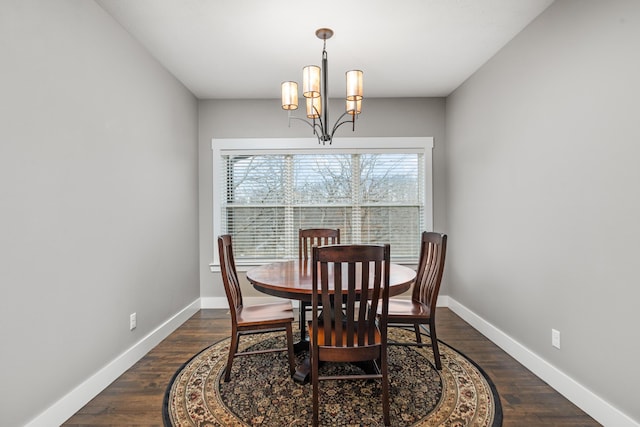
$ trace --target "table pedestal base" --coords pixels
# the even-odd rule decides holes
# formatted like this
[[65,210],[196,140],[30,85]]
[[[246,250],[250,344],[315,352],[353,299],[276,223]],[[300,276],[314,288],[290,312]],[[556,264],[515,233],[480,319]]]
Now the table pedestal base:
[[305,384],[310,380],[311,376],[311,371],[310,360],[309,358],[305,358],[302,364],[297,367],[295,372],[292,378],[296,383],[301,384]]

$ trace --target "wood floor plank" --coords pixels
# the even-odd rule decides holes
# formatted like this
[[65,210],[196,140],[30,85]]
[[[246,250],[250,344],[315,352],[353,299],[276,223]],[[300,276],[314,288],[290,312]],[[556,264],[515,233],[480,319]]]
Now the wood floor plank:
[[[218,340],[228,337],[230,333],[230,322],[227,310],[201,310],[193,316],[108,387],[63,424],[67,427],[90,426],[162,426],[162,403],[166,388],[176,371],[195,354]],[[503,426],[524,426],[591,427],[601,425],[594,420],[496,346],[447,308],[438,308],[437,318],[438,334],[440,339],[478,363],[494,382],[500,395],[504,416]]]

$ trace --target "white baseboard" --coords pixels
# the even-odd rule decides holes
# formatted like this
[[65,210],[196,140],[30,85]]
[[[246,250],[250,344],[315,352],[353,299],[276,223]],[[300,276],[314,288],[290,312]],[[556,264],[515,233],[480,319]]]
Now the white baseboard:
[[79,410],[163,340],[200,309],[200,299],[197,299],[177,313],[108,364],[63,397],[43,412],[26,424],[27,427],[44,427],[59,426]]
[[604,426],[627,427],[640,427],[640,424],[623,413],[533,352],[452,298],[447,297],[447,306],[455,313],[541,379]]
[[201,309],[219,309],[230,308],[226,297],[200,297],[200,303]]
[[[640,427],[638,423],[571,378],[561,371],[449,296],[439,296],[437,306],[447,307],[524,366],[604,426],[629,427]],[[61,424],[74,414],[188,319],[200,309],[228,308],[226,297],[204,297],[196,300],[177,313],[145,337],[28,423],[27,427],[46,427]],[[247,297],[245,302],[249,305],[277,301],[276,297]],[[297,301],[293,301],[295,307]]]

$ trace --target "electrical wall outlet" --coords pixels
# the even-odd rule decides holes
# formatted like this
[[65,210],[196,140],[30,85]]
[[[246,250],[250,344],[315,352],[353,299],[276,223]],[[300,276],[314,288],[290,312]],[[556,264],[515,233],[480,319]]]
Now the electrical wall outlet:
[[554,329],[552,329],[552,346],[557,348],[560,349],[560,333],[558,330]]
[[137,316],[135,312],[131,314],[130,315],[130,330],[134,330],[136,328],[137,324]]

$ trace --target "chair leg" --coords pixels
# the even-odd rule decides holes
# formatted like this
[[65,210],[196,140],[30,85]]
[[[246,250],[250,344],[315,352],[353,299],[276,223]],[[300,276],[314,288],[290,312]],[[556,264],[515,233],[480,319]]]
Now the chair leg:
[[294,350],[293,341],[292,324],[287,322],[286,329],[288,354],[290,372],[292,376],[295,374],[296,368]]
[[430,335],[435,362],[437,370],[441,370],[442,368],[440,357],[436,332],[435,318],[431,316],[430,323]]
[[382,398],[383,414],[384,426],[391,426],[390,419],[390,410],[389,397],[390,393],[389,389],[388,366],[387,355],[383,353],[381,357],[382,391]]
[[225,374],[224,381],[229,383],[230,378],[233,360],[238,348],[239,338],[239,333],[236,331],[232,331],[228,358],[227,365],[225,370]]
[[416,337],[416,341],[418,344],[422,343],[420,327],[420,324],[416,323],[415,325],[414,323],[414,329]]
[[312,372],[311,371],[312,393],[312,403],[313,419],[312,417],[313,426],[316,427],[319,425],[319,384],[318,375],[319,371],[318,366],[319,361],[312,352],[311,356]]

